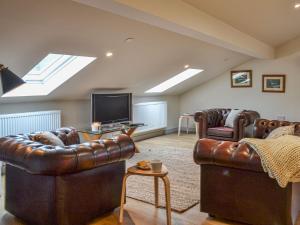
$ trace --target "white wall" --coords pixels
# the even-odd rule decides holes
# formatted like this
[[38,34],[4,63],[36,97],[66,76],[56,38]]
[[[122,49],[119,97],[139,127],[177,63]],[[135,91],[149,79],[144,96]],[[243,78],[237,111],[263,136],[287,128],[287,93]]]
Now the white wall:
[[52,110],[62,110],[62,126],[72,126],[78,128],[82,128],[86,127],[89,123],[90,117],[90,102],[86,100],[79,100],[77,101],[57,101],[39,102],[17,103],[0,103],[0,114],[18,113],[27,112],[39,111]]
[[[300,106],[299,102],[300,96],[300,90],[299,86],[300,82],[300,57],[298,56],[288,58],[284,58],[273,60],[253,60],[233,69],[249,69],[253,70],[253,88],[231,88],[230,79],[230,71],[229,71],[187,92],[180,97],[180,109],[181,113],[188,112],[193,112],[205,109],[217,107],[249,109],[256,110],[260,113],[263,118],[275,119],[279,116],[286,116],[286,120],[296,121],[300,121]],[[286,93],[262,93],[262,74],[287,74],[286,89]]]
[[[90,126],[90,100],[73,100],[71,101],[55,101],[37,102],[15,103],[0,103],[0,114],[18,113],[25,112],[41,111],[50,110],[62,110],[62,126],[71,126],[75,127],[79,129],[86,128]],[[167,129],[173,129],[177,127],[177,123],[179,110],[179,98],[176,96],[154,97],[137,97],[133,96],[133,103],[147,102],[154,101],[166,101],[168,105],[167,112],[168,117],[167,124]]]

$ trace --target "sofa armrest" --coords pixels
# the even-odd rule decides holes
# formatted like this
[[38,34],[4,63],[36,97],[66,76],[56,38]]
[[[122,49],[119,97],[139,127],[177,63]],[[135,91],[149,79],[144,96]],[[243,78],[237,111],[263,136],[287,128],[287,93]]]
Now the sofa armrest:
[[0,138],[0,160],[25,170],[32,174],[55,175],[59,175],[83,171],[87,170],[107,164],[125,160],[131,158],[135,152],[135,146],[131,138],[126,135],[120,135],[113,139],[109,139],[99,140],[91,142],[66,146],[64,148],[56,146],[44,145],[40,143],[31,141],[22,135],[15,136]]
[[235,118],[233,123],[234,127],[233,126],[234,131],[233,138],[235,140],[239,140],[243,138],[244,136],[245,131],[245,127],[249,125],[249,121],[247,119],[246,115],[243,113],[239,113],[241,114],[238,114],[236,118]]
[[198,125],[199,138],[205,138],[207,135],[208,121],[207,123],[208,119],[208,112],[206,111],[200,111],[195,113],[194,117],[195,123],[196,121],[198,123],[197,127]]
[[260,158],[256,152],[250,147],[246,144],[241,144],[237,142],[223,141],[219,141],[211,139],[201,139],[197,141],[194,150],[194,160],[198,165],[205,164],[214,165],[242,169],[246,170],[259,171],[263,171],[261,164]]

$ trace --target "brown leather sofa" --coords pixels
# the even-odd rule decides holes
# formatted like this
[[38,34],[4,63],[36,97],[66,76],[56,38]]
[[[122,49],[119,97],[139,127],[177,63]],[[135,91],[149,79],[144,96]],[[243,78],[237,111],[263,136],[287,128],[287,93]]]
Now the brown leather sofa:
[[228,115],[232,109],[218,108],[210,109],[196,112],[194,118],[197,123],[198,121],[199,138],[209,138],[219,140],[223,140],[238,141],[244,137],[247,131],[248,132],[247,136],[251,135],[251,125],[254,123],[255,119],[259,118],[260,116],[258,112],[249,110],[244,110],[244,112],[240,113],[238,117],[235,119],[233,128],[225,127],[225,122]]
[[[240,144],[236,142],[224,141],[220,141],[209,139],[199,139],[195,146],[194,153],[194,159],[197,164],[201,165],[201,211],[208,213],[213,216],[223,218],[254,225],[293,225],[300,210],[300,183],[289,183],[286,188],[282,188],[278,185],[276,180],[269,178],[268,174],[264,172],[261,163],[260,158],[254,150],[246,144]],[[254,137],[259,138],[265,138],[274,128],[291,124],[290,122],[284,122],[261,119],[255,121]],[[300,123],[296,123],[296,133],[300,133]]]
[[0,160],[7,162],[6,175],[6,183],[5,206],[6,210],[31,225],[79,225],[84,224],[104,213],[112,210],[120,205],[122,179],[125,172],[125,160],[133,156],[135,152],[135,146],[131,139],[125,135],[121,135],[114,139],[101,140],[95,141],[89,143],[79,144],[79,136],[75,129],[63,128],[54,132],[65,144],[64,148],[55,146],[45,145],[30,140],[36,134],[11,136],[0,139]]

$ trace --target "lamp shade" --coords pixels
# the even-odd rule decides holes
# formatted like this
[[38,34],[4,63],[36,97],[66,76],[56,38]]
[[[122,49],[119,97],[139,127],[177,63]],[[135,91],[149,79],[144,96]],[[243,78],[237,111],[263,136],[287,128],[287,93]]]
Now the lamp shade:
[[7,68],[6,68],[2,65],[0,65],[0,70],[1,84],[0,88],[2,88],[2,94],[4,94],[25,83],[20,77],[16,75]]

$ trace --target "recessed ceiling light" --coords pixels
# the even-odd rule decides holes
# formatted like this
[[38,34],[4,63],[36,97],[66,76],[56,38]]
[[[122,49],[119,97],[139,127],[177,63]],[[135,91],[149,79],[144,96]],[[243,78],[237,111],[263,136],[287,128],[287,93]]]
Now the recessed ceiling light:
[[185,68],[186,68],[186,69],[190,67],[191,66],[187,64],[183,67]]
[[107,52],[106,55],[106,57],[112,57],[113,55],[113,53],[111,52]]
[[298,9],[299,7],[300,9],[300,3],[296,3],[294,6],[294,8]]

